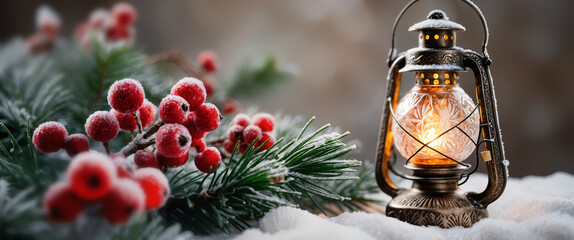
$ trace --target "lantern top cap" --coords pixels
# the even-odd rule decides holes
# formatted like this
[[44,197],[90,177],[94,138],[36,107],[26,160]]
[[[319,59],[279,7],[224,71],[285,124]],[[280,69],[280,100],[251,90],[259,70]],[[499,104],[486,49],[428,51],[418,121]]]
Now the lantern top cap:
[[432,10],[427,17],[428,19],[417,23],[411,26],[408,30],[411,31],[416,31],[430,29],[455,30],[459,30],[466,31],[465,27],[455,22],[449,20],[446,14],[441,10]]

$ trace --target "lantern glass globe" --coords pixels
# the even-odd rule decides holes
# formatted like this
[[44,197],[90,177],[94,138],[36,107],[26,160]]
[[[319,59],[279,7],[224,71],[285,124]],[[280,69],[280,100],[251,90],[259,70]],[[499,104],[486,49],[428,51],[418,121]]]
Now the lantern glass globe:
[[[434,148],[449,157],[460,162],[467,158],[474,150],[479,132],[479,110],[473,112],[475,105],[473,101],[458,84],[448,85],[420,85],[416,84],[399,102],[395,111],[395,118],[392,122],[393,141],[398,151],[407,159],[414,155],[409,161],[414,164],[431,165],[449,165],[457,163],[430,148]],[[425,147],[418,151],[424,145],[419,142],[427,143],[429,147]],[[462,121],[460,125],[448,131]],[[413,139],[407,132],[418,140]]]

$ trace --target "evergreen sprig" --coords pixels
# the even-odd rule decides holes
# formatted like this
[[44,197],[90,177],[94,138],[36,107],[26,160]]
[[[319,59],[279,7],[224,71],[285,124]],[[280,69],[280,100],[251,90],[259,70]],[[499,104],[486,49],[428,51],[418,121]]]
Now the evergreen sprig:
[[259,96],[263,96],[265,92],[279,84],[289,81],[291,78],[291,74],[277,68],[276,59],[272,57],[268,57],[262,65],[258,67],[254,67],[246,64],[241,66],[231,81],[227,83],[223,88],[223,92],[224,98],[228,98],[240,100],[248,99],[252,99]]
[[259,219],[267,212],[280,206],[298,206],[297,202],[292,200],[306,196],[317,196],[334,199],[341,201],[349,199],[326,187],[323,181],[346,180],[355,180],[357,176],[351,176],[346,173],[354,172],[353,168],[361,165],[360,161],[338,159],[354,149],[354,146],[347,146],[339,141],[349,134],[328,133],[322,134],[329,126],[328,124],[303,138],[303,134],[314,119],[313,117],[305,126],[297,138],[280,147],[283,138],[279,140],[268,150],[260,152],[261,147],[257,148],[252,145],[240,156],[234,151],[225,166],[220,166],[218,170],[203,177],[192,171],[181,169],[173,174],[170,178],[170,182],[174,195],[160,212],[167,224],[178,222],[185,228],[201,234],[207,234],[221,231],[229,233],[234,229],[242,230],[251,226],[253,221]]

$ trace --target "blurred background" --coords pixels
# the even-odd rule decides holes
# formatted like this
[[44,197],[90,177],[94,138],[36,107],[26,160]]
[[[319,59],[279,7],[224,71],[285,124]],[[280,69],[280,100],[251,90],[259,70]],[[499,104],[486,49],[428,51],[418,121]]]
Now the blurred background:
[[[149,54],[164,52],[175,46],[180,47],[190,59],[194,59],[201,50],[210,49],[218,53],[223,66],[217,77],[223,81],[232,77],[238,67],[246,61],[259,62],[269,55],[275,56],[280,66],[296,74],[294,81],[246,105],[256,105],[263,111],[295,115],[316,116],[319,124],[330,123],[350,132],[361,144],[359,160],[374,161],[383,100],[386,93],[387,55],[390,46],[392,25],[397,14],[408,1],[383,0],[296,0],[288,1],[268,0],[170,1],[140,0],[130,1],[138,10],[136,45]],[[570,80],[574,66],[574,21],[572,17],[573,1],[563,0],[515,0],[497,1],[475,0],[487,19],[490,31],[489,52],[493,60],[491,70],[494,77],[504,143],[512,177],[531,175],[546,175],[558,171],[574,172],[573,149],[574,139],[574,81]],[[0,12],[0,43],[17,36],[26,36],[34,32],[34,14],[39,5],[46,3],[59,13],[63,21],[63,36],[72,36],[76,23],[84,20],[93,9],[100,7],[110,8],[117,1],[83,1],[69,0],[47,1],[26,0],[3,2]],[[467,31],[458,34],[457,45],[479,51],[483,40],[481,21],[470,8],[459,0],[424,0],[414,5],[398,26],[396,38],[398,50],[402,51],[417,45],[417,34],[406,31],[409,26],[426,18],[428,12],[434,9],[443,9],[451,19],[465,26]],[[470,96],[474,95],[474,77],[468,73],[461,76],[460,83]],[[414,85],[414,78],[408,74],[403,81],[402,94]]]

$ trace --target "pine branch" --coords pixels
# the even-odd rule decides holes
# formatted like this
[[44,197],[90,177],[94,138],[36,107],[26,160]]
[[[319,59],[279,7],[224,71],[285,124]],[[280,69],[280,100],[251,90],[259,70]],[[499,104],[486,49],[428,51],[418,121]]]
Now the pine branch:
[[56,234],[51,233],[53,229],[48,222],[44,221],[39,198],[33,194],[34,190],[31,188],[27,188],[17,191],[13,191],[18,188],[11,187],[9,183],[3,179],[0,178],[0,239],[29,239],[40,238],[40,236],[46,239],[54,239],[58,237]]
[[64,169],[64,166],[53,163],[48,166],[45,161],[41,161],[36,154],[36,150],[33,147],[31,135],[31,130],[29,124],[26,128],[26,134],[27,144],[24,148],[12,134],[4,124],[0,124],[0,129],[6,134],[10,140],[11,147],[8,147],[0,142],[0,149],[2,154],[0,156],[0,176],[16,187],[21,188],[34,187],[37,193],[41,192],[57,178],[57,172]]
[[[292,201],[304,195],[312,194],[339,200],[347,199],[321,185],[321,182],[337,180],[344,181],[357,178],[353,176],[347,176],[347,172],[360,165],[359,161],[338,159],[353,149],[340,142],[342,138],[348,135],[335,133],[321,134],[329,127],[326,125],[308,136],[294,139],[281,147],[283,139],[278,140],[276,144],[268,150],[259,152],[260,149],[250,146],[244,154],[240,155],[235,151],[224,165],[220,166],[217,171],[205,176],[195,171],[183,168],[178,171],[170,171],[169,176],[173,196],[159,212],[167,224],[181,223],[183,228],[201,234],[207,234],[219,231],[230,233],[233,229],[242,230],[250,227],[252,222],[259,219],[269,210],[282,206],[297,206],[297,201]],[[312,118],[298,136],[303,134],[314,118]],[[297,184],[302,181],[308,184]],[[319,163],[319,168],[313,165]]]
[[221,93],[225,99],[230,99],[244,100],[262,96],[277,84],[286,82],[291,79],[291,74],[284,71],[279,70],[276,65],[276,59],[272,57],[268,57],[262,65],[258,67],[254,67],[246,65],[240,67],[232,81],[228,82]]

